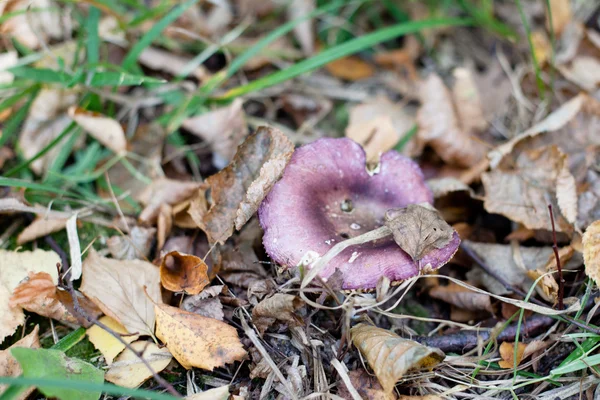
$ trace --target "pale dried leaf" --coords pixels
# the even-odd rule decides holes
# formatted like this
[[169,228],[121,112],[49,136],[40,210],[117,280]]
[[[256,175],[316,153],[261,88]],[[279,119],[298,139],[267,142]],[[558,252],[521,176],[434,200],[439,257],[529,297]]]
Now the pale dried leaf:
[[107,241],[107,246],[113,258],[123,260],[143,259],[148,257],[153,243],[156,230],[155,228],[145,228],[136,226],[131,229],[131,232],[125,236],[117,235],[110,237]]
[[[548,8],[546,8],[547,14],[546,25],[549,31],[553,29],[556,35],[560,36],[563,31],[566,27],[571,21],[573,17],[573,12],[571,8],[571,2],[562,0],[549,0]],[[549,27],[552,26],[552,29]]]
[[470,167],[482,160],[485,153],[485,147],[473,136],[473,132],[466,130],[472,127],[462,122],[455,110],[452,95],[439,76],[432,74],[420,84],[420,96],[422,105],[417,114],[417,121],[419,126],[418,137],[422,142],[431,146],[434,150],[445,162],[462,167]]
[[[36,325],[31,333],[16,342],[8,348],[0,351],[0,376],[5,377],[17,377],[21,375],[23,371],[20,365],[17,361],[11,354],[11,349],[19,347],[28,348],[41,348],[38,335],[39,331],[39,325]],[[36,389],[33,387],[27,389],[19,395],[11,398],[18,400],[25,400]],[[4,384],[0,384],[0,396],[4,393],[8,386]]]
[[5,53],[0,54],[0,84],[6,85],[10,85],[14,79],[14,75],[10,72],[6,70],[16,65],[18,60],[18,55],[16,51],[10,51]]
[[600,285],[600,221],[595,221],[587,228],[583,236],[583,250],[585,269],[586,274],[598,285]]
[[576,216],[576,202],[577,196],[573,178],[568,169],[568,157],[555,144],[542,148],[524,151],[518,154],[515,161],[510,156],[496,169],[482,175],[482,181],[486,194],[484,204],[485,209],[491,213],[501,214],[514,221],[522,223],[526,227],[532,229],[550,229],[550,222],[548,208],[549,203],[554,206],[556,225],[556,230],[560,232],[571,232],[574,226],[559,212],[557,194],[559,177],[564,186],[560,186],[561,198],[566,211],[570,213],[570,217]]
[[[111,365],[116,356],[120,354],[125,349],[125,345],[110,333],[97,325],[94,325],[87,329],[86,333],[90,342],[101,352],[107,365]],[[100,317],[99,322],[118,334],[122,334],[121,339],[127,343],[130,343],[138,339],[139,335],[127,335],[127,331],[124,326],[117,321],[107,315]]]
[[424,368],[432,368],[445,358],[445,354],[438,349],[426,347],[414,341],[402,338],[392,332],[366,324],[360,324],[352,328],[350,332],[353,344],[357,347],[375,373],[385,392],[390,394],[394,389],[396,382],[409,371]]
[[185,400],[228,400],[230,397],[230,392],[229,385],[225,385],[220,387],[193,394],[185,397]]
[[485,118],[479,93],[472,74],[471,70],[464,68],[457,68],[452,72],[455,79],[452,89],[452,93],[457,116],[461,124],[462,129],[467,132],[481,131],[487,127],[488,123]]
[[136,198],[145,206],[139,217],[140,221],[146,223],[154,223],[159,215],[161,204],[175,205],[193,196],[197,190],[201,187],[200,183],[188,181],[181,181],[165,178],[161,178],[154,181],[141,192]]
[[597,89],[600,82],[600,63],[596,58],[582,55],[576,57],[567,65],[558,65],[557,68],[562,74],[566,78],[585,90],[592,93]]
[[[173,52],[160,49],[152,46],[147,46],[138,57],[139,63],[151,69],[165,72],[175,76],[178,76],[185,72],[188,65],[192,60],[193,58],[175,54]],[[210,74],[208,70],[200,64],[193,70],[188,72],[193,76],[199,80],[203,80],[209,78]]]
[[[240,205],[244,204],[238,222],[242,222],[245,217],[257,207],[267,193],[262,193],[260,189],[270,188],[275,182],[270,180],[279,178],[283,172],[283,168],[290,159],[294,149],[293,145],[285,135],[277,129],[269,127],[259,127],[255,133],[249,136],[243,144],[239,147],[233,160],[227,167],[216,174],[209,177],[206,181],[211,187],[212,204],[208,211],[202,216],[202,220],[196,217],[195,221],[206,234],[211,242],[224,243],[232,234]],[[255,192],[248,196],[248,190],[252,186]],[[253,185],[255,181],[259,182]]]
[[155,322],[154,305],[162,303],[160,284],[159,269],[151,263],[139,260],[116,260],[102,257],[92,249],[83,264],[83,275],[80,290],[88,297],[107,315],[118,321],[126,328],[128,332],[149,335],[153,335]]
[[183,302],[181,308],[184,310],[209,318],[215,319],[220,321],[224,321],[224,316],[222,303],[218,297],[208,298],[203,298],[199,297],[204,293],[199,294],[199,295],[187,297]]
[[38,272],[36,273],[30,272],[27,278],[22,281],[14,290],[9,302],[10,307],[18,307],[42,316],[69,323],[77,323],[77,319],[68,311],[66,307],[58,298],[56,294],[57,286],[52,276],[46,272]]
[[[36,239],[64,229],[68,218],[53,218],[40,215],[24,229],[17,237],[17,243],[20,245]],[[8,200],[7,198],[2,200]]]
[[89,111],[72,105],[68,110],[68,114],[79,126],[102,144],[117,154],[121,154],[125,152],[127,147],[127,143],[124,131],[120,123],[111,118],[96,112]]
[[426,181],[427,185],[432,191],[435,199],[437,199],[451,193],[458,192],[467,192],[472,195],[474,195],[473,190],[466,184],[459,180],[454,178],[449,177],[447,178],[430,179]]
[[575,179],[569,170],[569,167],[566,161],[560,170],[556,179],[556,193],[558,206],[561,212],[569,223],[574,224],[576,223],[578,212],[578,199]]
[[54,285],[58,284],[58,279],[57,264],[60,264],[60,257],[53,251],[38,250],[19,252],[14,251],[0,250],[0,343],[6,337],[13,334],[17,327],[24,322],[24,316],[23,311],[19,306],[11,307],[9,301],[14,291],[23,280],[27,279],[30,273],[45,272],[51,276]]
[[165,255],[162,260],[160,267],[160,278],[162,286],[168,290],[175,292],[183,292],[191,295],[195,295],[201,292],[210,282],[207,273],[208,267],[204,261],[199,257],[193,255],[180,253],[175,250]]
[[[131,343],[131,347],[135,352],[129,349],[125,349],[114,361],[104,376],[106,380],[120,386],[130,388],[136,388],[154,375],[152,373],[143,362],[140,357],[144,359],[152,368],[154,372],[159,373],[166,368],[172,359],[172,356],[166,348],[159,348],[155,343],[148,341],[139,341]],[[141,354],[139,357],[136,353]]]
[[247,354],[239,339],[236,329],[225,323],[214,319],[208,318],[173,307],[166,305],[157,305],[155,309],[156,313],[156,335],[167,347],[171,353],[184,368],[196,367],[212,371],[216,367],[220,367],[241,359]]
[[310,14],[315,8],[315,0],[292,0],[288,5],[287,12],[289,21],[303,18],[305,19],[294,26],[294,33],[305,55],[308,56],[312,55],[314,51],[314,45],[315,39],[313,29],[313,18],[306,18],[307,14]]
[[271,325],[277,320],[284,322],[291,326],[298,326],[302,324],[302,319],[294,312],[304,305],[304,302],[299,298],[293,295],[278,293],[271,297],[263,300],[255,306],[252,312],[253,321],[261,334]]
[[67,220],[66,225],[67,236],[69,245],[70,257],[71,264],[70,267],[70,280],[73,281],[80,279],[82,271],[81,248],[77,231],[77,212]]
[[478,311],[483,310],[492,312],[491,298],[487,295],[479,293],[475,293],[461,286],[451,283],[446,286],[438,286],[434,287],[429,291],[429,295],[435,299],[439,299],[462,309],[472,311]]
[[249,133],[243,106],[243,99],[237,98],[228,106],[219,108],[188,119],[184,120],[182,126],[193,134],[201,138],[210,145],[213,151],[213,164],[220,169],[225,167],[232,159],[235,154],[237,147]]
[[[370,375],[363,369],[357,369],[348,373],[349,378],[351,383],[362,399],[379,400],[394,400],[397,398],[395,393],[386,393],[379,382],[376,377]],[[345,384],[343,386],[340,381],[338,385],[338,395],[345,399],[352,399],[351,395]]]
[[[0,28],[0,32],[13,38],[23,45],[32,49],[36,49],[47,42],[51,39],[60,39],[63,35],[63,29],[64,25],[61,22],[58,4],[50,0],[15,0],[17,1],[8,2],[7,7],[4,11],[13,12],[16,14],[2,23]],[[28,9],[33,9],[37,12],[28,12]]]
[[421,260],[424,256],[435,248],[439,249],[449,244],[453,236],[454,232],[451,226],[446,223],[437,211],[417,204],[410,204],[406,208],[389,210],[385,214],[385,224],[392,232],[394,239],[398,245],[416,261]]

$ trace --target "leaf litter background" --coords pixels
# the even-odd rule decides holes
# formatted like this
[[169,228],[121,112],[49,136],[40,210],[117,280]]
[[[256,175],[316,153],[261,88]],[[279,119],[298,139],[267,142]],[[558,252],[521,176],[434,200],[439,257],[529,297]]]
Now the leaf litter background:
[[[5,398],[54,397],[62,399],[99,398],[102,393],[158,398],[223,399],[596,398],[598,383],[597,285],[600,278],[600,58],[599,7],[593,2],[550,1],[350,2],[291,1],[147,2],[63,2],[13,0],[2,3],[0,182],[0,338],[0,375],[31,380],[2,380]],[[415,229],[423,224],[448,231],[440,216],[461,236],[461,248],[444,268],[399,283],[380,278],[375,290],[341,291],[334,275],[325,285],[301,268],[282,269],[266,255],[255,211],[282,174],[296,147],[322,138],[346,136],[362,145],[372,168],[382,153],[393,149],[418,161],[433,193],[438,213],[426,209],[389,225],[398,244],[415,259],[449,240]]]

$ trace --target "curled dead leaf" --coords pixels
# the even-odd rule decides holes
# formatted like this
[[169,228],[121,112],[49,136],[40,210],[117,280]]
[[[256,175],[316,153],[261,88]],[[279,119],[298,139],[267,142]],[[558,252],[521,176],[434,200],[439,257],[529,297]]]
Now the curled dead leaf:
[[211,190],[212,204],[206,213],[199,215],[190,212],[196,223],[207,235],[210,241],[222,244],[232,235],[234,226],[239,230],[255,212],[262,201],[275,182],[281,177],[282,173],[294,150],[294,146],[284,134],[275,128],[267,127],[259,127],[257,131],[248,137],[238,149],[234,158],[228,166],[216,174],[209,177],[206,181]]
[[403,250],[411,256],[414,261],[418,261],[435,248],[440,249],[447,245],[452,239],[454,232],[451,226],[446,223],[436,210],[416,204],[411,204],[404,208],[400,209],[387,210],[385,217],[385,224],[392,232],[395,241]]
[[298,326],[302,324],[302,319],[294,312],[305,304],[300,298],[293,295],[278,293],[271,297],[263,300],[255,306],[252,312],[253,321],[261,334],[271,325],[277,320],[284,322],[292,326]]
[[396,382],[410,370],[425,368],[431,369],[445,358],[445,354],[438,349],[427,347],[411,340],[405,339],[387,330],[365,324],[360,324],[352,328],[350,332],[353,344],[357,347],[375,373],[385,392],[390,394],[394,389]]
[[160,274],[161,284],[168,290],[175,292],[183,292],[187,294],[195,295],[201,292],[210,282],[207,274],[208,268],[205,262],[200,258],[194,255],[179,253],[176,250],[165,255],[162,260],[160,267]]
[[212,318],[208,318],[167,305],[157,305],[155,309],[156,315],[156,336],[163,341],[171,353],[184,368],[196,367],[212,371],[216,367],[220,367],[241,359],[247,354],[239,339],[236,329],[225,323]]

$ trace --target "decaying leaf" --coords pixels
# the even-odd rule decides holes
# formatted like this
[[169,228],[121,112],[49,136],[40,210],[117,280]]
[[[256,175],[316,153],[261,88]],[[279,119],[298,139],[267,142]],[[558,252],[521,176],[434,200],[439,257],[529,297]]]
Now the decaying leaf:
[[594,57],[593,57],[583,55],[574,57],[568,64],[558,65],[557,68],[563,76],[577,85],[581,88],[591,93],[596,90],[600,82],[600,61]]
[[[187,57],[152,46],[147,46],[138,57],[139,63],[151,69],[163,71],[172,75],[177,76],[183,74],[192,59],[191,57]],[[191,75],[199,80],[203,80],[209,77],[210,73],[201,65],[192,70],[187,70],[187,75]]]
[[232,159],[238,146],[248,134],[248,128],[243,107],[243,101],[238,97],[231,105],[213,110],[185,120],[182,126],[193,134],[201,138],[210,145],[213,150],[213,164],[220,169],[225,167]]
[[365,150],[368,162],[374,162],[378,161],[380,154],[393,148],[398,142],[414,125],[414,118],[407,113],[403,107],[393,103],[386,97],[378,97],[374,99],[355,106],[350,109],[349,116],[349,122],[345,132],[347,137],[359,143]]
[[157,305],[155,309],[156,315],[156,335],[167,347],[171,353],[184,368],[196,367],[212,371],[216,367],[220,367],[241,359],[247,354],[239,339],[236,329],[225,323],[214,319],[208,318],[167,305]]
[[233,160],[227,167],[206,180],[211,189],[212,204],[201,220],[198,215],[194,220],[207,235],[210,241],[223,244],[233,233],[234,224],[239,230],[255,211],[273,185],[281,176],[285,167],[293,152],[294,146],[284,134],[275,128],[267,127],[259,127],[255,133],[249,136],[243,144],[239,147]]
[[[358,369],[347,373],[354,388],[363,399],[378,400],[395,400],[397,397],[394,392],[388,393],[385,392],[376,377],[370,375],[363,369]],[[338,395],[345,399],[352,399],[352,395],[351,395],[343,382],[338,383]]]
[[52,217],[48,217],[40,215],[21,232],[17,238],[17,243],[20,245],[44,236],[61,230],[65,228],[68,218]]
[[[568,169],[568,157],[555,145],[521,152],[514,161],[511,156],[506,157],[498,168],[482,175],[482,180],[486,194],[484,204],[487,212],[501,214],[531,229],[551,229],[548,208],[549,203],[554,205],[556,226],[556,230],[562,232],[571,232],[573,227],[569,220],[576,216],[577,198],[574,181]],[[560,195],[562,207],[558,207]]]
[[410,370],[425,368],[431,369],[445,358],[445,354],[438,349],[427,347],[411,340],[405,339],[387,330],[365,324],[359,324],[350,330],[353,344],[357,347],[375,373],[381,385],[386,393],[391,393],[394,389],[396,382]]
[[215,319],[220,321],[224,321],[223,305],[218,297],[206,298],[202,298],[198,297],[203,294],[201,292],[199,295],[187,297],[184,301],[182,305],[182,309],[205,317]]
[[375,69],[368,63],[364,61],[358,56],[346,56],[330,62],[325,65],[325,69],[332,75],[338,78],[351,81],[355,81],[371,77],[375,74]]
[[[89,340],[103,355],[107,365],[111,365],[116,356],[122,352],[125,348],[124,344],[107,331],[101,328],[97,325],[93,325],[92,327],[88,328],[86,332]],[[124,334],[121,337],[125,342],[130,343],[136,340],[140,335],[127,335],[127,331],[124,326],[114,319],[108,316],[103,316],[98,321],[118,334]]]
[[[19,347],[30,348],[41,348],[38,335],[40,326],[36,325],[31,333],[21,339],[6,349],[0,351],[0,376],[5,377],[16,377],[22,375],[22,370],[18,362],[11,354],[11,349]],[[18,400],[24,400],[35,390],[34,386],[26,390],[16,397],[12,397]],[[0,384],[0,396],[4,393],[8,385]]]
[[527,345],[524,343],[519,342],[517,345],[517,354],[516,363],[515,365],[515,344],[508,342],[504,342],[500,345],[499,352],[502,359],[498,363],[501,368],[512,368],[516,365],[518,366],[521,362]]
[[400,209],[388,210],[385,216],[385,223],[392,232],[395,240],[398,245],[416,261],[420,260],[425,255],[435,248],[442,248],[449,243],[453,236],[454,230],[441,217],[436,210],[416,204],[412,204],[404,208]]
[[481,131],[487,127],[488,123],[484,116],[482,105],[478,90],[470,70],[466,68],[457,68],[452,72],[455,80],[452,90],[452,93],[456,112],[462,128],[464,132],[474,132]]
[[[12,37],[22,44],[32,49],[38,49],[43,43],[44,45],[51,39],[59,39],[63,36],[64,26],[61,22],[60,14],[58,5],[53,0],[17,0],[8,2],[1,7],[6,14],[8,12],[16,14],[4,22],[0,28],[0,32],[8,37]],[[32,9],[36,12],[27,12]]]
[[72,105],[68,110],[68,115],[82,128],[88,133],[102,144],[117,154],[125,153],[127,147],[127,143],[124,131],[120,123],[111,118],[96,112],[86,110]]
[[155,222],[158,216],[162,204],[174,205],[183,201],[193,196],[196,191],[201,187],[201,184],[189,181],[181,181],[164,178],[161,178],[154,181],[139,194],[137,198],[145,207],[138,218],[142,222],[151,224]]
[[[105,379],[117,385],[129,388],[136,388],[154,375],[148,368],[140,359],[139,355],[126,348],[115,360],[105,374]],[[156,373],[160,373],[172,360],[172,356],[166,348],[159,348],[155,343],[148,341],[138,341],[131,343],[132,350],[140,354],[143,359],[147,361]]]
[[220,387],[193,394],[185,397],[185,400],[228,400],[230,397],[230,392],[229,385],[225,385]]
[[21,252],[0,250],[0,342],[6,337],[13,334],[17,327],[24,322],[24,317],[23,310],[18,306],[11,307],[9,301],[14,291],[19,285],[23,281],[32,273],[45,272],[52,278],[52,283],[56,286],[58,279],[57,264],[60,264],[60,257],[53,251],[46,251],[38,249],[34,251],[27,251]]
[[255,306],[252,312],[253,321],[261,334],[271,325],[277,320],[281,321],[293,326],[298,326],[302,324],[302,319],[294,312],[304,305],[304,302],[299,298],[293,295],[278,293],[271,297],[263,300]]
[[434,287],[429,291],[429,295],[434,298],[439,299],[462,309],[472,311],[478,311],[483,310],[492,312],[491,297],[482,293],[475,293],[462,286],[452,283],[450,283],[446,286],[438,286]]
[[146,228],[135,226],[131,230],[127,236],[116,235],[107,239],[107,247],[114,259],[125,260],[142,259],[148,257],[153,243],[156,230],[155,228]]
[[207,274],[208,268],[204,261],[199,257],[193,255],[181,253],[174,251],[165,255],[162,260],[160,267],[160,274],[161,284],[168,290],[175,292],[183,292],[191,295],[195,295],[201,292],[210,282]]
[[583,236],[583,250],[585,269],[586,274],[598,285],[600,285],[600,221],[596,221],[588,227]]
[[57,288],[53,277],[46,272],[40,272],[34,273],[30,272],[28,276],[15,288],[9,302],[10,308],[18,307],[42,316],[69,323],[77,323],[77,319],[71,314],[65,306],[58,298],[56,294]]
[[126,328],[129,333],[137,333],[145,335],[152,335],[154,331],[155,316],[154,311],[154,305],[162,302],[160,287],[159,269],[151,263],[139,260],[116,260],[103,257],[92,249],[83,264],[83,275],[80,290],[87,296],[107,315],[118,321]]
[[312,55],[314,51],[314,43],[315,41],[313,29],[313,18],[306,18],[307,14],[310,14],[315,8],[315,0],[293,0],[288,3],[287,12],[289,21],[303,18],[305,19],[294,25],[294,34],[306,56]]
[[[482,106],[476,104],[478,98],[474,90],[474,85],[463,84],[469,87],[474,91],[468,92],[462,88],[459,92],[461,97],[465,97],[469,100],[464,107],[462,113],[457,113],[458,99],[453,99],[452,95],[439,76],[432,74],[420,85],[420,96],[422,105],[417,114],[417,121],[419,126],[418,137],[423,143],[430,145],[445,162],[462,167],[470,167],[482,160],[485,153],[485,146],[473,136],[474,130],[482,125],[481,115],[484,113],[476,108]],[[468,115],[477,116],[478,121],[461,120]]]

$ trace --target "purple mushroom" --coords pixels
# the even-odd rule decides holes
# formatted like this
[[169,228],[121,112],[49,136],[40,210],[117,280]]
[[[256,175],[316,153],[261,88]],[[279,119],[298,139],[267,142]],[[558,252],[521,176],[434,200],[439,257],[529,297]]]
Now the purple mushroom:
[[[338,243],[381,227],[387,210],[406,206],[415,203],[432,202],[433,196],[424,181],[422,172],[416,163],[393,150],[382,154],[377,171],[367,172],[365,152],[360,145],[349,139],[324,138],[297,149],[286,168],[282,177],[274,186],[261,205],[258,213],[260,222],[264,230],[263,244],[270,257],[280,264],[291,267],[301,264],[309,265]],[[392,282],[405,280],[419,274],[419,265],[388,236],[382,239],[349,247],[336,256],[320,271],[319,276],[325,280],[337,270],[341,272],[343,280],[342,288],[346,290],[357,289],[374,289],[382,276],[388,277]],[[435,269],[445,264],[454,254],[461,242],[455,231],[452,240],[443,249],[436,249],[425,255],[419,262],[420,266]]]

